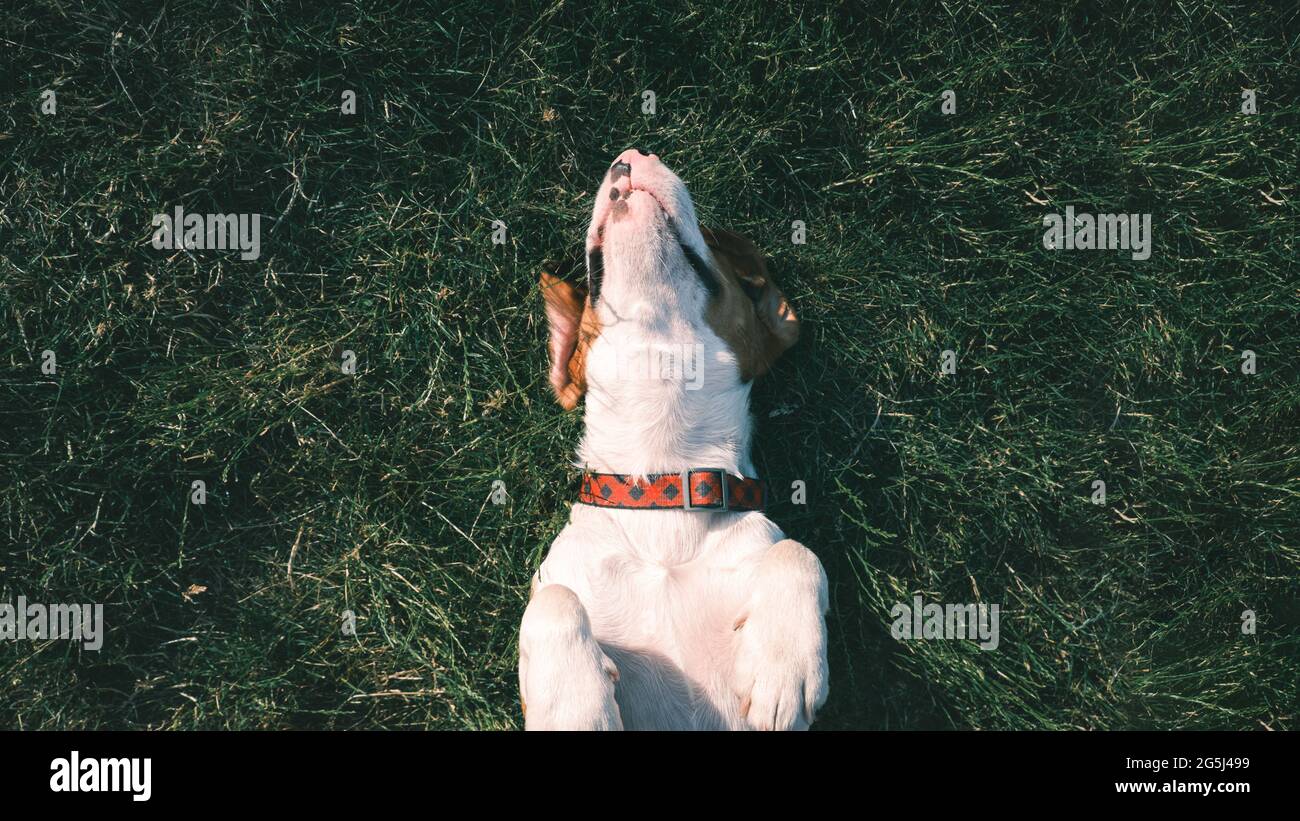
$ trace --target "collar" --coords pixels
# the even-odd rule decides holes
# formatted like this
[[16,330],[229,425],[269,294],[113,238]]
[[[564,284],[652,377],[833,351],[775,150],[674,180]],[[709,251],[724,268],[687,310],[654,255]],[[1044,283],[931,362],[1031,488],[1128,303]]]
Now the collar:
[[578,499],[580,503],[601,507],[627,509],[673,509],[708,512],[745,511],[761,511],[765,508],[766,488],[762,479],[731,476],[724,469],[697,468],[673,473],[650,474],[641,479],[621,474],[584,472]]

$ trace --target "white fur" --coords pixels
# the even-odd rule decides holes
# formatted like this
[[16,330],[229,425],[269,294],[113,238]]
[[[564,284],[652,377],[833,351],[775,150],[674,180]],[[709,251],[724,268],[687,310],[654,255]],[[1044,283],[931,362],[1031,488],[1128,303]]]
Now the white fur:
[[[718,513],[671,510],[618,510],[574,504],[569,522],[553,544],[536,577],[533,597],[520,630],[520,681],[528,728],[661,729],[806,728],[827,694],[825,615],[827,605],[826,580],[818,559],[759,512]],[[579,450],[579,463],[594,471],[639,475],[708,467],[751,476],[749,383],[741,381],[735,353],[704,322],[709,295],[678,245],[679,239],[710,260],[686,187],[657,158],[628,151],[617,159],[631,165],[631,175],[612,182],[607,174],[598,192],[587,247],[604,246],[604,280],[596,306],[602,329],[588,355],[585,431]],[[685,380],[632,374],[621,365],[645,350],[664,348],[703,352],[696,391]],[[614,219],[615,202],[625,203],[625,213]]]

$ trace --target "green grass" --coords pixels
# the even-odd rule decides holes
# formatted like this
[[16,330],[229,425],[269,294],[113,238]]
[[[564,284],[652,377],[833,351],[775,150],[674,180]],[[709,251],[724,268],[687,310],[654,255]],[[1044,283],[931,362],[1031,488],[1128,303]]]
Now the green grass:
[[[808,506],[779,493],[771,517],[820,556],[831,580],[831,694],[819,728],[1296,728],[1300,696],[1300,280],[1297,243],[1300,154],[1300,19],[1262,4],[944,4],[822,14],[795,4],[538,3],[514,15],[466,3],[250,3],[236,9],[182,0],[165,5],[29,3],[8,13],[0,44],[0,466],[0,601],[105,602],[110,632],[99,654],[64,641],[0,643],[0,726],[28,728],[517,728],[516,639],[530,578],[577,492],[570,461],[582,422],[550,401],[536,269],[543,259],[578,248],[599,176],[616,153],[635,144],[658,151],[691,187],[704,223],[739,229],[758,241],[804,322],[804,339],[755,390],[758,466],[778,490],[806,480]],[[264,213],[261,259],[152,249],[150,217],[178,204],[195,211]],[[894,642],[889,608],[919,592],[931,601],[1001,603],[1001,647],[992,653],[961,642]],[[1119,252],[1044,252],[1040,219],[1064,209],[1153,213],[1154,247],[1146,263]],[[1239,113],[1241,89],[1258,90],[1259,114]],[[341,350],[357,351],[360,375],[340,374]],[[187,503],[192,480],[208,482],[207,506]],[[357,116],[339,114],[341,90],[357,91]],[[941,90],[957,91],[958,114],[940,116]],[[958,373],[939,376],[942,350],[958,353]],[[807,221],[808,244],[790,244],[791,220]],[[509,224],[509,243],[491,245],[491,220]],[[1242,349],[1258,353],[1258,374],[1239,372]],[[40,93],[57,90],[58,114],[40,113]],[[1094,478],[1108,483],[1106,505],[1089,502]],[[507,506],[488,501],[498,477],[511,493]],[[1242,635],[1242,610],[1257,611],[1258,633]],[[657,92],[657,115],[640,113],[644,89]],[[39,371],[45,349],[58,355],[57,376]],[[341,634],[345,609],[357,613],[358,636]]]

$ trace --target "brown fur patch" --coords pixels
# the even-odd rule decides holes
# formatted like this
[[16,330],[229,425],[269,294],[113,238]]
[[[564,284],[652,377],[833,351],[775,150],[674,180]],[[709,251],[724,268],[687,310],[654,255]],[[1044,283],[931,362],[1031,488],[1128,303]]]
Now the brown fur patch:
[[[569,283],[547,270],[543,270],[539,277],[549,325],[550,383],[560,405],[567,410],[574,410],[586,391],[585,359],[590,346],[600,332],[599,320],[587,296],[585,287]],[[558,266],[548,265],[554,270]]]
[[713,255],[721,280],[719,292],[712,300],[706,314],[706,320],[715,333],[729,345],[739,360],[742,379],[749,381],[766,372],[780,355],[797,341],[799,334],[799,321],[769,273],[763,255],[749,239],[735,232],[702,228],[702,234]]

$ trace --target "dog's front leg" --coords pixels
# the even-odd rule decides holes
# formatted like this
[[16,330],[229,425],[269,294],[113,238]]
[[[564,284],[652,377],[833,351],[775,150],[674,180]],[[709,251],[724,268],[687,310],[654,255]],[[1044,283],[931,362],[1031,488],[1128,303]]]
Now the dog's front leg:
[[552,584],[536,590],[525,612],[520,629],[520,692],[527,730],[622,730],[622,722],[613,691],[619,672],[593,637],[588,614],[576,595],[567,587]]
[[773,545],[759,558],[747,607],[736,623],[738,639],[734,686],[741,703],[741,713],[753,729],[808,729],[828,693],[827,639],[824,618],[828,608],[827,578],[817,557],[800,543],[787,539]]

